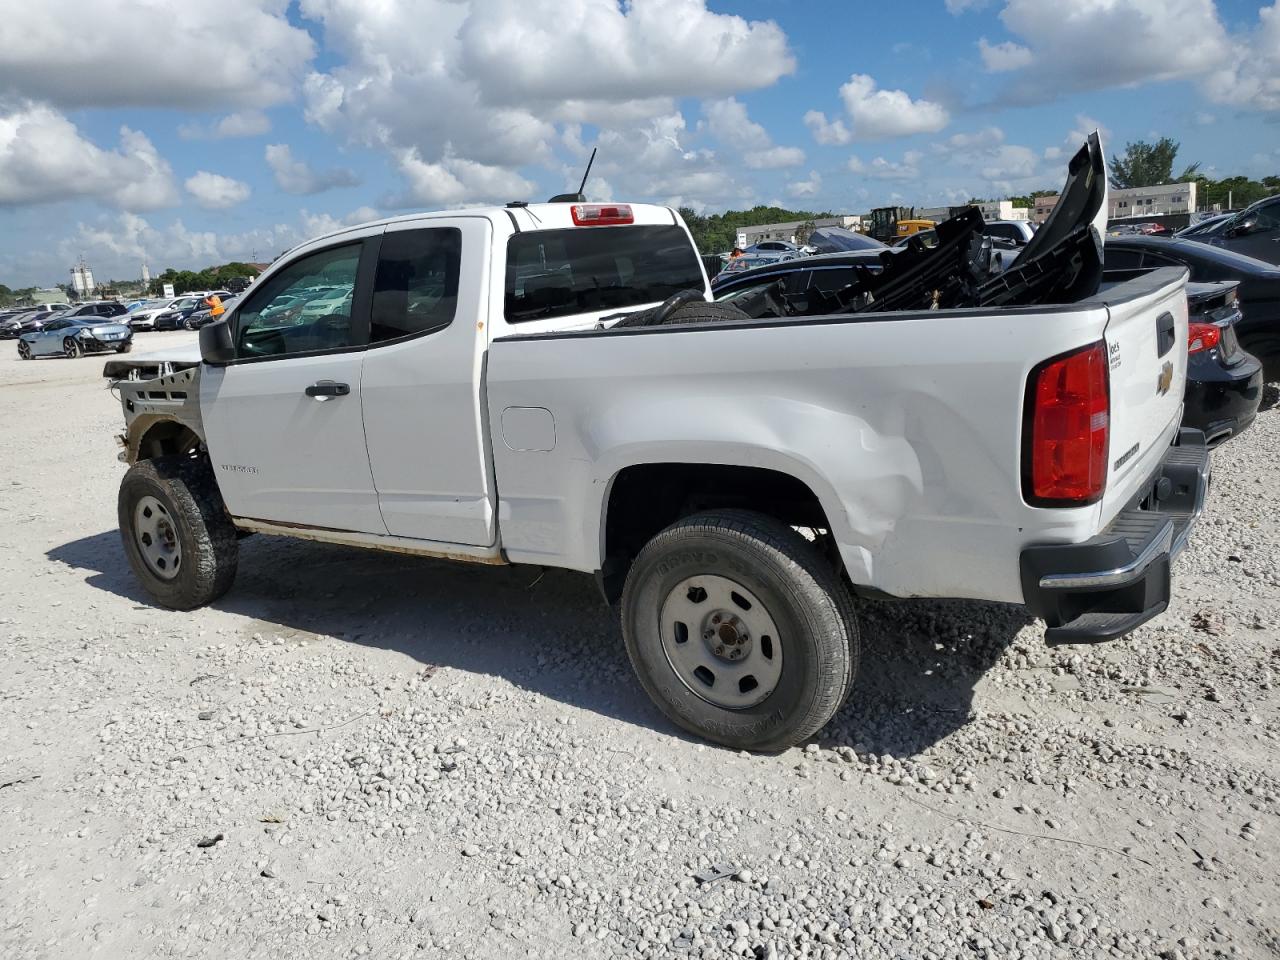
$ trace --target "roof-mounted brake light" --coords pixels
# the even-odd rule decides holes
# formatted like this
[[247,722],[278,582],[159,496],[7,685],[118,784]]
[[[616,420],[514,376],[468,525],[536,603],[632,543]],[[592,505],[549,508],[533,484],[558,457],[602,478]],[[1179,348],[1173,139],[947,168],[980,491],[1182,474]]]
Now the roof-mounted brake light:
[[571,207],[573,221],[576,226],[598,226],[629,225],[634,223],[634,218],[631,206],[627,204],[576,204]]

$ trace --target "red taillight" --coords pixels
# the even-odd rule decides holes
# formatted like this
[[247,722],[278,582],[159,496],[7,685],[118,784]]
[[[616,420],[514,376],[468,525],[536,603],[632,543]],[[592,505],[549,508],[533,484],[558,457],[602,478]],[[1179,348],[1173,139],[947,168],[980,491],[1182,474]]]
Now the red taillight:
[[1028,502],[1038,506],[1076,506],[1095,502],[1102,496],[1106,480],[1109,431],[1109,391],[1106,343],[1101,341],[1079,351],[1047,361],[1035,369],[1028,380],[1026,422],[1024,438],[1024,494]]
[[1193,354],[1218,347],[1221,339],[1221,329],[1214,324],[1193,322],[1188,325],[1188,353]]
[[572,219],[576,226],[598,226],[627,225],[635,223],[631,206],[627,204],[580,204],[571,206]]

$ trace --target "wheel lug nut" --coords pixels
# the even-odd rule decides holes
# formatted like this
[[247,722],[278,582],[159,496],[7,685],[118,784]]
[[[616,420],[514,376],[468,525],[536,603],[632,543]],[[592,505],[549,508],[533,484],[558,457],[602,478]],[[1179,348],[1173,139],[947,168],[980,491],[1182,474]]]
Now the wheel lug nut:
[[724,655],[724,646],[717,646],[714,652],[718,655]]

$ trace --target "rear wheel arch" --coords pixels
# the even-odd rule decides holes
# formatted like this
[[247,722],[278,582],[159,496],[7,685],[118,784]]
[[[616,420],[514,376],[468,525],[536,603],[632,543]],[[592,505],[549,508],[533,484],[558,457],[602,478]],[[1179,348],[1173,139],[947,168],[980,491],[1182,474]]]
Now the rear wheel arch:
[[713,509],[751,510],[792,526],[822,531],[820,547],[839,574],[845,575],[834,538],[831,514],[813,485],[787,471],[756,466],[678,462],[653,462],[628,465],[614,473],[605,489],[600,515],[598,580],[607,602],[616,603],[621,597],[625,579],[634,559],[651,539],[677,521]]

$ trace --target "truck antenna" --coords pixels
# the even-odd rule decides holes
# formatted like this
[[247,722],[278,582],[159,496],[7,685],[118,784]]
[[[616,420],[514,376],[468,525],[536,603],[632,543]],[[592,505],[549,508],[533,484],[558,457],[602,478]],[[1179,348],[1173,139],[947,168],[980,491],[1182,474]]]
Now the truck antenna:
[[548,202],[553,203],[580,203],[585,202],[585,198],[584,191],[598,148],[593,148],[589,161],[578,191],[573,194],[561,194],[552,197]]

